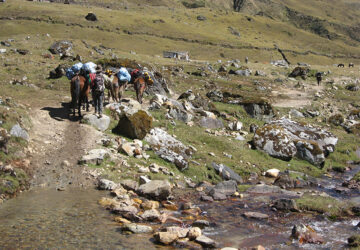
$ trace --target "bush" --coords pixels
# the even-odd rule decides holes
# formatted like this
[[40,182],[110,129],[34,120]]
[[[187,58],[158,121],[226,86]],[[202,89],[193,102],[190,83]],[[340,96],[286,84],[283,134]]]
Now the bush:
[[205,7],[205,1],[196,1],[192,2],[184,1],[181,3],[187,8],[198,8]]
[[343,123],[344,122],[344,118],[341,114],[337,114],[332,116],[329,118],[329,123],[333,124],[337,126]]

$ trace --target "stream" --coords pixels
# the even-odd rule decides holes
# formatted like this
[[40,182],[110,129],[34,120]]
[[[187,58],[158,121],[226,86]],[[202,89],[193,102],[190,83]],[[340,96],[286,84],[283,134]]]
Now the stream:
[[[97,201],[103,196],[107,196],[108,192],[95,190],[94,188],[69,188],[62,192],[54,189],[35,188],[29,191],[21,193],[15,198],[7,201],[0,206],[0,249],[28,248],[35,249],[51,248],[80,249],[138,249],[173,248],[154,245],[151,241],[151,235],[140,234],[136,235],[122,235],[119,224],[113,222],[113,215],[98,205]],[[324,216],[307,213],[294,213],[278,212],[271,210],[269,203],[275,199],[285,197],[278,194],[257,195],[251,194],[242,199],[230,199],[226,201],[208,203],[204,202],[196,202],[203,212],[201,217],[211,222],[212,226],[204,229],[203,233],[218,242],[221,247],[234,247],[242,249],[250,249],[255,246],[262,245],[270,249],[343,249],[346,245],[348,237],[360,231],[356,226],[360,219],[355,217],[351,219],[331,221]],[[314,189],[324,192],[346,201],[360,198],[358,190],[344,195],[331,191],[340,184],[341,180],[348,179],[360,169],[357,167],[344,174],[334,174],[333,178],[324,177],[318,180],[322,186]],[[314,245],[306,244],[302,245],[290,239],[291,231],[293,225],[300,222],[308,225],[326,240],[324,245]],[[265,220],[248,219],[240,215],[248,211],[255,211],[264,213],[269,215],[269,219]]]

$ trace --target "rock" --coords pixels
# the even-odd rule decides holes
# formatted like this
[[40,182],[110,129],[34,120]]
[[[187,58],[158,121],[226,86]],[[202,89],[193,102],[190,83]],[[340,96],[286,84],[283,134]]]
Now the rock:
[[105,158],[109,157],[109,153],[107,149],[93,149],[88,152],[88,154],[82,157],[80,161],[79,159],[79,164],[93,164],[100,165],[103,161]]
[[202,229],[206,227],[209,227],[210,226],[210,222],[205,220],[195,220],[197,221],[193,222],[192,227],[198,227]]
[[145,201],[141,204],[141,208],[145,210],[158,209],[160,205],[158,201],[147,200],[149,201]]
[[235,182],[239,184],[243,183],[243,181],[241,177],[230,168],[222,164],[217,164],[214,162],[213,161],[212,166],[219,175],[225,180],[232,180],[237,181]]
[[127,194],[127,190],[122,187],[123,186],[117,185],[117,187],[111,191],[111,195],[118,197],[125,197],[123,196]]
[[260,70],[256,70],[255,75],[256,76],[260,76],[265,77],[266,75],[266,73]]
[[140,193],[138,194],[148,197],[158,200],[165,200],[168,198],[171,193],[171,187],[170,183],[166,180],[154,180],[142,185],[141,184],[137,191]]
[[22,128],[21,128],[19,124],[15,124],[11,129],[10,131],[10,135],[15,137],[19,137],[27,141],[29,141],[29,136],[27,132]]
[[232,180],[230,180],[228,181],[220,182],[211,189],[210,188],[209,195],[210,195],[216,200],[222,200],[226,199],[226,197],[234,194],[237,190],[237,185],[236,181]]
[[130,224],[132,223],[128,220],[121,217],[116,217],[115,216],[114,221],[122,224]]
[[152,227],[144,225],[134,224],[135,223],[131,223],[129,224],[125,224],[122,228],[123,231],[128,231],[136,234],[141,233],[152,233],[153,231]]
[[141,218],[137,216],[138,210],[135,206],[127,205],[118,205],[113,208],[112,207],[112,212],[116,214],[118,214],[122,216],[127,219],[131,220],[132,221],[139,221]]
[[195,241],[203,246],[203,247],[208,248],[215,248],[217,244],[216,243],[215,241],[203,235],[198,237],[195,240]]
[[178,108],[179,107],[173,107],[169,109],[168,114],[174,119],[179,120],[185,123],[189,122],[193,119],[193,115],[187,112],[186,111],[186,110]]
[[96,15],[93,13],[88,13],[85,18],[86,20],[91,21],[97,21],[98,20]]
[[261,128],[257,129],[253,139],[253,143],[256,148],[264,151],[274,157],[284,160],[290,160],[295,154],[298,158],[306,160],[312,164],[318,166],[323,166],[325,160],[325,156],[334,151],[338,138],[331,133],[315,127],[298,123],[285,118],[279,120],[273,121]]
[[274,207],[278,210],[284,210],[289,211],[298,212],[299,210],[296,203],[293,199],[282,198],[275,201],[273,207]]
[[124,143],[120,145],[119,150],[120,151],[131,157],[135,155],[134,154],[135,147],[133,147],[132,143]]
[[158,232],[154,234],[154,237],[157,242],[167,245],[169,245],[174,242],[178,239],[178,235],[177,233],[169,232]]
[[103,190],[115,190],[118,186],[117,184],[112,181],[105,179],[100,179],[98,182],[98,189]]
[[215,102],[222,102],[224,97],[223,98],[223,94],[221,90],[215,89],[217,90],[212,90],[207,93],[206,96],[211,100]]
[[294,78],[299,76],[303,78],[304,79],[306,79],[308,72],[309,74],[310,69],[306,67],[296,67],[289,75],[289,77],[294,77]]
[[269,124],[256,130],[252,141],[255,147],[265,152],[271,156],[277,158],[288,161],[292,159],[296,154],[297,150],[295,144],[291,141],[291,137],[283,127],[277,125],[273,125]]
[[271,105],[271,104],[264,100],[254,100],[250,102],[240,103],[244,108],[247,113],[252,117],[257,119],[262,120],[268,121],[272,119],[275,115],[274,111]]
[[55,68],[56,69],[50,71],[49,76],[50,79],[56,79],[61,78],[61,77],[66,75],[66,66],[61,64],[59,65]]
[[98,202],[100,205],[106,208],[108,208],[112,209],[117,206],[119,206],[119,202],[114,199],[111,199],[106,197],[102,197]]
[[140,184],[145,184],[151,181],[147,176],[140,176],[139,179]]
[[149,144],[156,154],[165,160],[171,162],[175,164],[179,170],[185,170],[188,166],[188,160],[192,154],[192,150],[176,139],[171,136],[163,130],[159,128],[155,128],[150,131],[150,133],[144,138]]
[[146,210],[141,216],[142,219],[146,221],[159,221],[160,215],[159,211],[155,209],[149,209],[151,210]]
[[[300,178],[295,179],[290,177],[290,175],[288,174],[280,174],[276,179],[273,184],[274,185],[278,186],[284,189],[291,188],[303,188],[312,184],[312,182],[314,182],[314,184],[317,184],[316,181],[309,181],[305,181]],[[309,178],[308,176],[307,178]]]
[[16,50],[17,52],[18,53],[22,55],[27,55],[30,51],[26,49],[18,49]]
[[304,114],[295,109],[291,109],[289,113],[291,117],[302,118],[306,117],[303,115]]
[[266,214],[265,214],[257,212],[246,212],[243,214],[246,218],[257,219],[267,219],[270,217]]
[[222,64],[218,70],[219,74],[221,72],[227,72],[227,68],[223,65]]
[[187,249],[195,250],[199,250],[203,249],[201,245],[192,241],[191,242],[188,238],[184,238],[182,239],[178,239],[174,247],[176,248]]
[[320,236],[311,228],[303,224],[297,224],[296,226],[295,224],[292,230],[292,237],[299,240],[301,243],[318,244],[322,244],[324,243],[324,239]]
[[126,190],[137,191],[137,190],[139,186],[137,182],[133,180],[127,179],[125,180],[121,180],[120,183]]
[[201,15],[198,15],[197,18],[197,20],[201,21],[205,21],[206,19],[206,17]]
[[191,240],[193,240],[202,235],[202,232],[200,228],[198,227],[192,227],[188,232],[187,237]]
[[199,123],[200,123],[200,126],[210,129],[216,129],[223,128],[224,126],[221,120],[208,117],[202,117]]
[[64,54],[69,53],[72,49],[73,45],[72,42],[64,40],[62,41],[55,42],[54,45],[53,43],[49,49],[49,51],[53,54]]
[[255,133],[258,128],[258,125],[255,124],[251,124],[250,127],[249,131],[251,132],[249,133]]
[[243,126],[242,122],[238,121],[235,121],[228,124],[228,126],[229,130],[234,131],[241,131]]
[[2,54],[6,53],[7,50],[5,49],[0,49],[0,54]]
[[359,235],[354,235],[348,238],[348,246],[353,248],[353,247],[355,248],[360,247],[360,235],[358,234]]
[[282,67],[288,67],[288,63],[284,60],[279,60],[275,61],[271,61],[271,64],[275,66]]
[[267,177],[276,178],[277,178],[280,172],[280,170],[276,169],[270,169],[266,171],[265,174]]
[[101,118],[98,118],[96,115],[92,114],[86,114],[83,118],[83,122],[88,123],[93,126],[100,130],[100,131],[104,131],[109,127],[110,123],[110,117],[107,117],[109,116],[103,114]]
[[115,133],[121,134],[132,139],[143,139],[150,130],[152,127],[152,123],[153,119],[151,115],[146,111],[145,110],[130,109],[126,111],[125,111],[120,114],[120,118],[119,122],[117,126],[114,130]]
[[251,71],[248,69],[244,69],[246,70],[236,70],[235,73],[237,75],[243,76],[247,76],[247,77],[251,75]]
[[172,233],[176,233],[178,236],[178,238],[183,238],[187,237],[189,230],[189,228],[184,228],[176,226],[166,227],[166,232]]
[[[203,195],[202,194],[201,199],[202,201],[211,202],[215,201],[214,200],[211,196]],[[226,200],[226,195],[225,198]]]

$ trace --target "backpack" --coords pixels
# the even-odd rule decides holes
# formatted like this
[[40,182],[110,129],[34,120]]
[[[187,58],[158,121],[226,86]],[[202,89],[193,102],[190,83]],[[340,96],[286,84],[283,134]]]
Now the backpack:
[[105,88],[103,75],[100,73],[101,74],[96,74],[96,76],[94,80],[93,81],[93,85],[94,83],[93,87],[94,91],[100,93],[104,92]]

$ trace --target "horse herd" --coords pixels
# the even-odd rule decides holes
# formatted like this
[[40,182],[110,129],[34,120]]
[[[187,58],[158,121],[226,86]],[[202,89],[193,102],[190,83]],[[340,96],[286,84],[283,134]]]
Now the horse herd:
[[[345,66],[345,64],[343,63],[341,63],[337,65],[337,67],[341,67],[344,68]],[[351,68],[349,67],[354,67],[354,63],[349,63],[348,67]]]
[[[84,76],[77,74],[71,79],[70,84],[70,88],[72,101],[71,102],[73,110],[73,114],[75,117],[76,108],[78,108],[78,114],[81,118],[81,109],[82,105],[86,105],[86,111],[89,111],[89,95],[91,88],[90,84]],[[130,82],[120,82],[116,74],[112,73],[107,73],[103,74],[105,88],[108,90],[108,103],[111,97],[117,103],[121,101],[122,96],[129,83]],[[146,89],[147,85],[152,84],[152,81],[150,77],[146,77],[143,75],[131,78],[130,84],[133,84],[136,92],[137,101],[142,104],[143,93]]]

